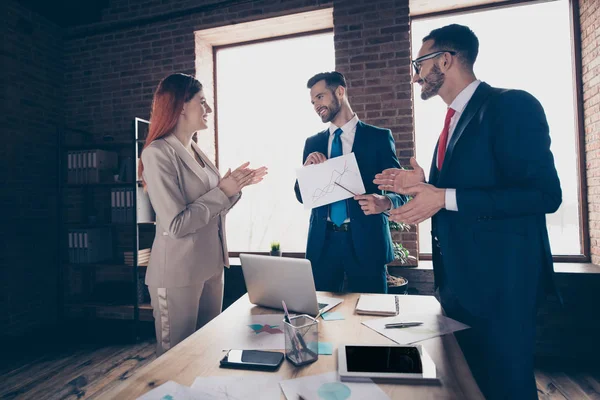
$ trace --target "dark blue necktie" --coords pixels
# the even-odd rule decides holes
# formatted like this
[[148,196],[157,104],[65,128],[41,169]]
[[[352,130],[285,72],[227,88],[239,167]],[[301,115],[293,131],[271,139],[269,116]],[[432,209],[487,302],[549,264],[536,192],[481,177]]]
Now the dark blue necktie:
[[[343,224],[347,217],[346,204],[346,200],[342,200],[334,203],[330,204],[330,219],[335,225],[340,226]],[[340,136],[343,132],[341,128],[339,128],[334,132],[334,136],[331,149],[331,154],[330,158],[338,157],[343,155],[342,142]]]

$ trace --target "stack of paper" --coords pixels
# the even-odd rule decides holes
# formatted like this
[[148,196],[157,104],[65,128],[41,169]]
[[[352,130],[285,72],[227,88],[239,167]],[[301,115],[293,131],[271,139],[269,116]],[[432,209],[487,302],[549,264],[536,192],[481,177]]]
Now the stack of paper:
[[[138,266],[147,266],[150,258],[151,250],[151,249],[147,248],[149,249],[143,249],[138,251]],[[133,266],[134,264],[134,256],[133,252],[129,251],[130,252],[124,252],[124,261],[125,265]]]
[[356,314],[390,316],[397,315],[399,311],[399,306],[397,296],[391,295],[367,295],[361,294],[359,300],[356,306]]

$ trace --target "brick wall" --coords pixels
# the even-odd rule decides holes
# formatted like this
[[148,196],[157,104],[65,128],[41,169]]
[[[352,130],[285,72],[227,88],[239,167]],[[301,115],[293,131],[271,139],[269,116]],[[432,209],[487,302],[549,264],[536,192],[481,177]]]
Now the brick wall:
[[[114,0],[104,12],[104,23],[72,29],[68,32],[65,48],[66,121],[69,126],[93,132],[99,138],[106,133],[122,140],[130,139],[132,121],[134,117],[148,118],[153,91],[160,79],[172,72],[195,73],[195,54],[194,31],[225,25],[331,7],[331,2],[314,0],[223,1],[219,7],[210,1],[158,1]],[[336,61],[337,69],[348,76],[350,102],[361,119],[368,123],[389,128],[393,131],[401,163],[406,164],[413,154],[412,109],[411,105],[408,0],[337,1],[333,2]],[[404,233],[394,233],[395,239],[401,240],[412,253],[416,253],[416,231]]]
[[588,186],[590,241],[593,264],[600,264],[600,181],[597,177],[600,177],[600,21],[600,0],[579,0],[580,21],[581,29],[582,71],[584,110],[585,147],[586,151]]
[[[362,120],[374,125],[388,128],[392,130],[396,143],[397,151],[401,165],[408,165],[410,157],[414,155],[414,143],[413,128],[410,60],[411,56],[410,45],[408,7],[408,0],[380,1],[341,1],[334,1],[334,39],[336,62],[336,69],[344,74],[348,79],[348,91],[352,108]],[[410,232],[393,232],[394,241],[400,241],[415,256],[417,252],[417,233],[413,226]]]
[[56,319],[58,271],[57,254],[57,215],[56,210],[57,186],[57,128],[62,121],[63,106],[62,89],[62,34],[59,28],[42,17],[32,13],[15,2],[3,2],[0,15],[4,48],[2,52],[2,103],[1,120],[3,144],[0,148],[0,181],[2,188],[0,199],[2,227],[0,233],[0,334],[15,335],[31,329],[35,326],[52,324]]

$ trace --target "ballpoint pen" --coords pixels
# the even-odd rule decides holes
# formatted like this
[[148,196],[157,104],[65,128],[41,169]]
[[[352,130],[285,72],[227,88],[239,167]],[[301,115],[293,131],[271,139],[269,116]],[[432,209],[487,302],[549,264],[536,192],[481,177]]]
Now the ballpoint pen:
[[[358,195],[348,189],[337,182],[334,181],[334,184],[340,187],[345,190],[349,193],[353,195],[353,196],[357,196]],[[390,215],[388,211],[387,211],[383,211],[382,214],[386,215],[388,218]]]
[[318,319],[323,313],[324,308],[320,309],[322,310],[319,310],[318,314],[316,315],[315,320],[319,320]]
[[416,322],[405,322],[393,323],[385,324],[385,328],[401,328],[410,327],[419,326],[423,324],[423,322],[419,322],[415,321]]

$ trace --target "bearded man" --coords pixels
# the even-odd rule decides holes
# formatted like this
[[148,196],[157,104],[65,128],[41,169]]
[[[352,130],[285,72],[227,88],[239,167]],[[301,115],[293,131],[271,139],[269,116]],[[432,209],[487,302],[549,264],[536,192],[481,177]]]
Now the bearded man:
[[498,89],[476,79],[473,69],[479,46],[478,39],[468,27],[454,24],[434,30],[424,38],[417,57],[413,62],[414,71],[413,82],[420,86],[423,101],[438,95],[448,107],[442,131],[434,153],[428,183],[421,168],[413,158],[411,171],[393,169],[379,173],[374,182],[381,188],[414,197],[405,205],[391,211],[390,219],[415,225],[432,217],[432,252],[435,280],[442,306],[448,316],[469,325],[471,329],[458,332],[456,336],[480,389],[487,399],[537,399],[534,369],[535,316],[538,297],[546,291],[554,292],[552,257],[544,214],[556,212],[562,201],[562,193],[550,146],[549,127],[541,104],[530,94],[520,90]]
[[[375,175],[384,169],[401,168],[396,155],[395,141],[390,130],[376,127],[362,122],[352,110],[348,101],[346,80],[342,74],[337,72],[319,73],[308,80],[307,84],[314,110],[324,123],[329,123],[328,129],[306,139],[303,155],[304,166],[322,163],[328,159],[354,152],[367,194],[315,208],[311,211],[306,256],[311,262],[316,290],[336,292],[345,291],[365,293],[387,293],[386,265],[395,258],[390,234],[387,211],[406,203],[406,197],[397,193],[382,194],[373,182]],[[303,202],[297,180],[295,190],[298,201]]]

